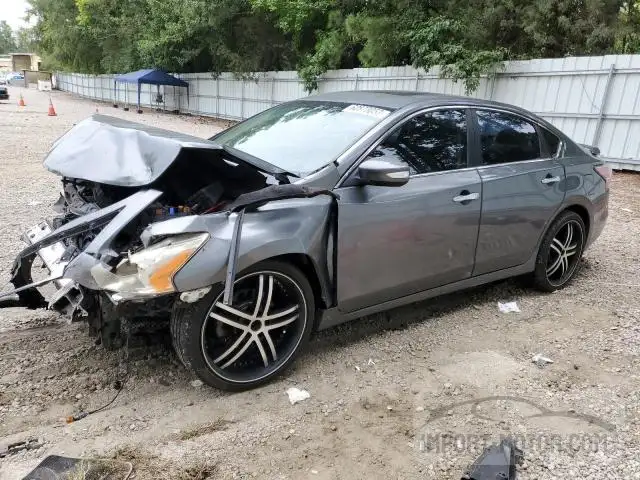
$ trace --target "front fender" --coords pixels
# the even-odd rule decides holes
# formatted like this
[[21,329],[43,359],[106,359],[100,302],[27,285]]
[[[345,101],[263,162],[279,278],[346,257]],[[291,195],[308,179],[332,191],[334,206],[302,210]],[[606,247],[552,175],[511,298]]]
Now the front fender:
[[[238,273],[261,261],[282,255],[299,254],[310,258],[318,276],[324,297],[330,288],[331,278],[327,251],[331,220],[332,198],[325,196],[274,201],[256,210],[245,214],[239,245],[238,264]],[[219,213],[195,218],[173,220],[150,226],[143,236],[147,239],[154,236],[192,232],[208,232],[211,236],[210,240],[188,261],[174,277],[174,285],[178,291],[187,291],[202,288],[224,281],[234,225],[237,218],[236,214]]]

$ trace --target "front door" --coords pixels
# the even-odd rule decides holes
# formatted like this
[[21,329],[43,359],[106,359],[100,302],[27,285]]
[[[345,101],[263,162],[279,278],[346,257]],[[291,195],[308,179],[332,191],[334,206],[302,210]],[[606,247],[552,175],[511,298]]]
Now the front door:
[[467,113],[463,110],[444,110],[419,114],[395,129],[370,155],[375,157],[382,151],[408,163],[412,174],[408,183],[400,187],[386,187],[357,184],[357,171],[339,190],[337,272],[338,306],[343,312],[349,312],[469,277],[472,272],[480,216],[481,180],[476,169],[468,168],[467,141]]
[[565,172],[563,166],[551,151],[545,137],[552,134],[524,118],[512,113],[479,109],[476,114],[480,146],[477,161],[479,173],[482,179],[482,210],[475,265],[474,276],[524,264],[533,255],[549,219],[557,212],[564,199]]

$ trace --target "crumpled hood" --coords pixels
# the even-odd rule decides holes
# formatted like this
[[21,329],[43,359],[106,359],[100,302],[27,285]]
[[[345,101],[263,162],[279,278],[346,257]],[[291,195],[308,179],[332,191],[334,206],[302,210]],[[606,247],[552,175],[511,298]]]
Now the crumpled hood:
[[44,165],[48,170],[61,176],[112,185],[132,187],[149,185],[159,178],[178,156],[182,149],[221,150],[220,146],[211,141],[188,135],[148,126],[104,115],[95,114],[79,123],[56,141],[44,161]]

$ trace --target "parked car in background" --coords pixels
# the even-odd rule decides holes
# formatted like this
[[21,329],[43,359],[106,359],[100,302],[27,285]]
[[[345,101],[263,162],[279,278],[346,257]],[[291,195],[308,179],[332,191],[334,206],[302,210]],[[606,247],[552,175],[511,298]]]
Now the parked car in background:
[[6,79],[6,75],[4,73],[0,73],[0,85],[5,85],[7,84]]
[[[610,167],[544,120],[518,107],[475,99],[408,92],[357,92],[323,94],[278,105],[206,140],[99,115],[79,123],[55,143],[44,165],[62,178],[63,194],[55,206],[60,216],[29,229],[23,237],[29,245],[15,260],[12,279],[20,304],[31,307],[48,306],[90,323],[90,329],[108,349],[123,345],[121,331],[141,317],[169,317],[173,345],[181,361],[207,384],[228,390],[252,389],[282,372],[304,348],[313,331],[412,302],[514,276],[528,275],[536,288],[549,293],[566,286],[576,274],[584,251],[600,236],[608,215]],[[52,276],[39,283],[30,275],[40,258]],[[52,280],[58,291],[46,300],[37,288]]]
[[21,85],[24,81],[25,78],[23,74],[17,72],[13,72],[6,75],[6,83],[9,85]]
[[5,86],[4,85],[0,85],[0,100],[9,100],[10,96],[9,98],[8,88]]

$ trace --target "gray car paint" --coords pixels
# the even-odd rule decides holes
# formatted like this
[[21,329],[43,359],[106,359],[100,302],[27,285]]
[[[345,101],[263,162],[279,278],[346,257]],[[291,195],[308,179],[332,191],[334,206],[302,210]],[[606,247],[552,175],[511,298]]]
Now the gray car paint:
[[[544,231],[548,219],[552,217],[564,200],[565,192],[562,187],[565,183],[565,174],[563,165],[553,158],[532,161],[481,167],[477,169],[482,179],[482,217],[479,232],[475,262],[474,275],[479,275],[510,267],[524,263],[536,248],[537,242]],[[551,184],[541,183],[545,177],[558,177],[561,181]]]
[[[489,260],[495,264],[481,273],[466,273],[463,268],[447,270],[447,262],[440,262],[441,271],[433,272],[431,264],[449,256],[449,248],[443,258],[442,253],[447,245],[456,245],[458,226],[453,220],[445,231],[429,231],[426,225],[421,225],[421,233],[434,237],[440,234],[440,243],[430,243],[435,252],[409,248],[401,263],[393,263],[387,268],[378,266],[389,254],[389,242],[378,242],[373,232],[354,231],[354,225],[376,225],[384,215],[378,208],[368,209],[367,201],[378,201],[386,195],[402,197],[405,188],[410,191],[418,179],[412,179],[406,187],[339,187],[379,139],[410,113],[426,109],[424,103],[416,105],[410,103],[384,120],[351,147],[337,162],[337,171],[343,175],[336,183],[335,170],[329,165],[309,178],[309,183],[326,188],[338,186],[335,190],[341,197],[338,208],[337,301],[337,308],[328,311],[321,323],[321,328],[370,312],[378,311],[450,291],[532,271],[542,235],[556,214],[564,208],[590,202],[577,191],[568,196],[564,191],[571,182],[564,181],[547,188],[537,188],[540,175],[557,174],[563,176],[564,159],[511,163],[506,167],[516,178],[521,177],[522,185],[529,185],[529,195],[520,214],[520,227],[527,229],[529,236],[520,248],[514,247],[511,261],[499,263],[495,258]],[[606,204],[603,179],[593,173],[594,158],[584,154],[578,159],[576,171],[591,177],[599,187],[594,199],[600,198],[600,204]],[[578,147],[551,125],[517,108],[496,104],[500,107],[521,115],[549,129],[565,142],[567,152],[578,153]],[[461,99],[451,102],[449,97],[430,97],[426,108],[439,108],[463,105],[468,107],[486,106],[486,103]],[[455,177],[467,172],[456,171],[424,176],[425,186],[437,191],[449,177],[455,186]],[[492,221],[500,220],[500,212],[507,210],[514,203],[512,198],[489,200],[496,205],[488,216]],[[476,220],[476,232],[482,226],[477,218],[480,202],[464,217],[472,224]],[[407,265],[423,273],[424,277],[406,278]],[[224,261],[219,259],[214,282],[222,281]],[[476,175],[476,182],[467,182],[468,187],[478,186],[477,177],[482,178],[482,168],[471,169],[471,175]],[[589,242],[593,241],[603,227],[599,226],[590,231]],[[490,166],[484,176],[488,184],[495,179]],[[303,255],[309,255],[315,265],[323,264],[308,250]],[[182,277],[190,277],[189,264],[178,274]],[[411,221],[396,217],[395,222],[412,225]],[[371,93],[366,93],[362,103],[371,102]],[[240,261],[240,270],[253,262]],[[225,236],[228,243],[231,229],[228,225]],[[386,100],[382,106],[399,107]],[[459,192],[452,190],[447,193],[450,198]],[[266,242],[268,238],[263,237],[256,242]],[[387,289],[375,282],[385,282]],[[340,251],[345,245],[352,250]],[[346,101],[342,95],[335,101]],[[604,216],[600,215],[597,221],[602,223]],[[489,233],[489,226],[485,224],[485,232]],[[320,96],[328,100],[332,95]],[[427,218],[429,212],[420,212]],[[269,258],[270,253],[259,258]]]
[[338,188],[336,192],[340,195],[338,223],[338,303],[342,311],[350,312],[380,302],[468,278],[472,274],[481,208],[480,200],[471,201],[467,204],[456,203],[452,199],[463,192],[481,192],[481,178],[475,168],[413,176],[406,185],[399,187],[355,186]]
[[[245,214],[238,258],[238,271],[241,271],[263,260],[283,255],[299,255],[308,260],[317,276],[323,303],[328,306],[334,302],[329,280],[328,261],[328,237],[330,233],[330,215],[332,200],[328,197],[320,196],[308,199],[297,199],[274,201],[254,211]],[[223,281],[236,214],[229,215],[221,214],[202,216],[199,221],[186,227],[181,226],[179,231],[188,232],[206,231],[211,233],[211,238],[174,277],[174,285],[179,292],[197,289]],[[149,227],[148,235],[153,236],[160,231],[166,233],[172,231],[171,221]]]
[[[400,95],[372,92],[351,92],[318,96],[313,100],[330,100],[386,106],[398,109],[357,141],[337,161],[298,183],[332,189],[341,194],[337,214],[339,227],[336,238],[331,219],[331,201],[328,197],[276,201],[246,215],[238,261],[240,271],[264,259],[292,254],[307,260],[312,267],[312,284],[318,284],[323,305],[320,329],[349,319],[464,288],[532,271],[543,232],[558,212],[568,207],[582,209],[587,212],[589,227],[588,243],[592,243],[602,230],[607,213],[607,194],[602,177],[594,174],[593,163],[598,161],[546,122],[518,108],[473,99],[431,95]],[[552,189],[535,193],[536,180],[547,170],[516,161],[506,167],[530,192],[517,211],[519,224],[532,235],[521,249],[515,245],[509,262],[500,261],[490,243],[484,240],[487,270],[502,268],[486,274],[471,273],[476,260],[470,256],[473,232],[493,227],[479,220],[483,202],[473,202],[469,205],[449,204],[449,199],[463,189],[487,187],[487,219],[499,226],[514,198],[499,198],[491,182],[498,182],[502,167],[484,173],[476,168],[412,179],[404,187],[342,186],[376,142],[402,118],[421,109],[499,106],[548,128],[564,141],[566,156],[548,167],[552,173],[563,167],[566,172],[563,192]],[[223,281],[235,215],[221,213],[170,220],[149,226],[143,236],[147,243],[157,236],[178,233],[207,231],[212,237],[175,276],[174,283],[179,291],[193,290]],[[406,247],[406,257],[399,248],[394,251],[395,262],[376,268],[389,252],[391,234],[408,235],[398,241]],[[114,233],[125,226],[120,220],[109,225]],[[332,263],[334,237],[337,243],[337,266]],[[394,222],[395,226],[382,225],[383,220]],[[104,244],[97,257],[109,249]],[[506,235],[517,235],[510,228]],[[406,288],[394,288],[401,283]]]
[[65,177],[87,180],[94,182],[120,186],[142,186],[152,184],[170,166],[183,149],[222,150],[220,146],[208,140],[144,125],[108,116],[96,114],[80,122],[56,141],[44,161],[44,166],[52,172]]

